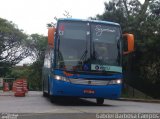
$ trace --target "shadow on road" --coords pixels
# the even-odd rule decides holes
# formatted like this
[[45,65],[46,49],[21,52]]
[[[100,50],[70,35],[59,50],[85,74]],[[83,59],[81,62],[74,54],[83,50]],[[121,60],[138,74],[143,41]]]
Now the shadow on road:
[[[62,106],[114,106],[112,105],[107,104],[99,105],[95,102],[85,99],[78,98],[74,98],[64,97],[65,98],[60,98],[54,102],[51,102],[55,105]],[[50,101],[49,97],[48,100]]]

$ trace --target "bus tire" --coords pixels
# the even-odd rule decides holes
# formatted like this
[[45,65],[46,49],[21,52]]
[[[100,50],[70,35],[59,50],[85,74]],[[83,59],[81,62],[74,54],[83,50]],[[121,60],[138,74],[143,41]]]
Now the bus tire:
[[58,101],[58,97],[50,95],[50,100],[52,103],[56,103]]
[[44,82],[43,80],[43,85],[42,89],[43,93],[43,97],[48,97],[48,95],[44,90]]
[[47,93],[50,98],[50,88],[49,77],[48,78],[48,93]]
[[103,105],[104,101],[104,99],[102,98],[97,98],[96,101],[98,105]]
[[48,97],[48,93],[47,93],[43,91],[43,97]]

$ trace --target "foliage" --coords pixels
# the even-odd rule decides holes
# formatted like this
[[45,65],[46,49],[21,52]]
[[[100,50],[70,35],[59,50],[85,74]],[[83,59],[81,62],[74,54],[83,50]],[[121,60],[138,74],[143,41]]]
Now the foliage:
[[31,65],[29,69],[30,69],[30,74],[29,72],[28,78],[30,86],[30,89],[35,90],[41,90],[42,88],[42,70],[43,64],[45,53],[45,52],[47,45],[47,37],[43,36],[44,35],[33,34],[30,37],[31,42],[32,40],[32,44],[30,48],[32,49],[33,56],[36,58],[36,61]]
[[29,38],[28,39],[30,42],[30,46],[28,48],[32,51],[32,55],[34,59],[41,61],[42,60],[43,62],[44,57],[45,49],[46,51],[47,41],[47,37],[46,37],[42,35],[36,34],[31,34]]
[[[22,30],[18,29],[18,28],[15,24],[4,19],[1,19],[0,17],[0,77],[13,77],[17,79],[18,78],[25,77],[28,79],[29,83],[29,87],[34,90],[34,89],[39,90],[41,89],[41,84],[42,68],[43,64],[44,54],[47,44],[47,39],[45,36],[37,34],[27,35],[22,32]],[[15,66],[15,65],[28,56],[32,56],[35,61],[31,66],[24,66],[26,67],[19,66]]]
[[126,67],[125,67],[127,71],[126,78],[128,78],[127,82],[131,84],[131,85],[140,89],[153,96],[154,97],[158,97],[159,93],[158,92],[153,94],[156,88],[152,88],[152,90],[148,91],[149,86],[155,87],[159,87],[156,85],[160,85],[160,80],[159,76],[160,68],[160,55],[159,57],[160,51],[160,19],[160,1],[158,0],[145,0],[143,4],[140,3],[139,0],[113,0],[109,2],[105,2],[105,12],[101,15],[97,15],[96,19],[98,19],[116,22],[120,23],[122,30],[123,33],[127,32],[132,33],[136,36],[135,37],[136,46],[134,54],[125,57],[130,61],[126,63]]
[[7,77],[11,77],[17,79],[22,78],[26,78],[29,85],[29,90],[40,90],[42,89],[41,85],[42,85],[41,75],[42,77],[41,71],[42,73],[42,66],[40,62],[38,61],[34,62],[32,65],[28,66],[16,66],[9,70],[11,71],[5,76]]
[[[56,27],[57,22],[56,24],[57,21],[58,21],[59,17],[58,19],[55,15],[54,20],[55,22],[56,20],[56,22],[47,23],[47,27],[49,28],[50,27]],[[65,10],[63,14],[64,18],[72,18],[72,15],[70,14],[71,13]]]
[[0,17],[0,76],[3,77],[8,73],[10,68],[14,65],[18,63],[23,59],[29,56],[30,54],[30,52],[27,47],[28,47],[28,43],[26,39],[27,37],[28,36],[21,31],[23,30],[18,29],[16,25],[11,22],[7,21],[8,20],[2,19]]
[[42,62],[38,61],[34,62],[29,68],[29,72],[30,70],[28,77],[29,86],[30,90],[41,90],[42,88],[42,69],[43,65]]
[[0,64],[1,66],[4,62],[5,63],[9,64],[14,65],[20,62],[21,60],[30,55],[30,52],[27,47],[28,46],[27,42],[28,43],[26,39],[27,37],[27,35],[25,34],[20,30],[16,27],[16,25],[11,22],[7,21],[8,20],[2,19],[0,17]]
[[12,67],[10,70],[10,72],[5,76],[10,78],[11,77],[12,77],[16,79],[26,77],[24,78],[28,78],[29,73],[29,69],[28,66],[14,66],[16,67]]

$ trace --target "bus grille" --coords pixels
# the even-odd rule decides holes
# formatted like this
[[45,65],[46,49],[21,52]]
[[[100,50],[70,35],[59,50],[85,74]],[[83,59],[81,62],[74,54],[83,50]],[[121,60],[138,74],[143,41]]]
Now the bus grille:
[[110,81],[102,80],[94,80],[80,79],[70,79],[70,82],[74,84],[78,84],[89,85],[105,85],[109,84]]

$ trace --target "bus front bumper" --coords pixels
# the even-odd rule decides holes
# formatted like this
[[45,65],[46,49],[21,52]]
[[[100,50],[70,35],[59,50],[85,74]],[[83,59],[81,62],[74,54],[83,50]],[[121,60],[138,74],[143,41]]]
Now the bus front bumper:
[[50,94],[54,96],[69,96],[74,97],[91,98],[101,98],[112,99],[116,99],[120,97],[121,93],[122,84],[103,85],[87,85],[77,84],[73,84],[69,82],[68,82],[53,80],[53,78],[50,82]]

